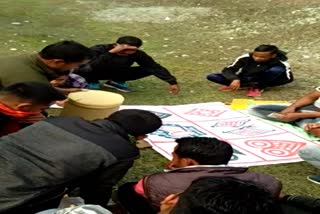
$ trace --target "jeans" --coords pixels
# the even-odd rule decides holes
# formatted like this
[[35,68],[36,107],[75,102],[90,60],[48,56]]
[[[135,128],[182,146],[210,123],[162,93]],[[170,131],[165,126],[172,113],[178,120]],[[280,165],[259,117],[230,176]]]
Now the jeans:
[[315,167],[319,169],[320,169],[320,145],[308,145],[299,150],[299,154],[300,158],[309,163]]
[[[282,122],[275,118],[268,117],[269,114],[282,111],[283,110],[289,106],[281,105],[258,105],[248,110],[249,114],[268,120],[280,122]],[[288,122],[299,127],[304,128],[305,124],[310,123],[320,123],[320,118],[308,118],[304,119],[300,119],[292,122]],[[298,110],[312,111],[316,111],[320,110],[313,105],[309,105],[307,106],[302,107]]]
[[[246,86],[249,84],[247,83],[255,82],[257,88],[262,89],[269,87],[277,86],[286,84],[292,81],[292,79],[288,79],[286,72],[282,67],[274,66],[276,67],[271,67],[271,68],[254,76],[245,76],[240,74],[238,77],[239,77],[241,84],[241,86]],[[231,81],[227,79],[220,73],[212,73],[207,76],[207,80],[223,85],[230,85]]]

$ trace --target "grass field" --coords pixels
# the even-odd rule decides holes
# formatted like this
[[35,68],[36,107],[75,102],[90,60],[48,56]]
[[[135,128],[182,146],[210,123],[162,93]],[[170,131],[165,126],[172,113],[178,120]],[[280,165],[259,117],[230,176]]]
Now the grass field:
[[[144,42],[143,48],[159,62],[168,68],[178,79],[182,90],[179,95],[173,96],[168,93],[166,83],[152,77],[130,83],[131,87],[136,88],[135,92],[124,95],[126,99],[125,104],[178,104],[217,101],[229,102],[234,98],[244,98],[243,91],[232,93],[225,93],[216,91],[217,85],[207,82],[204,76],[213,71],[218,71],[240,54],[248,52],[261,43],[270,43],[275,44],[287,51],[295,77],[295,81],[287,86],[275,88],[264,93],[263,99],[286,100],[294,100],[312,89],[319,84],[320,42],[319,32],[320,22],[320,8],[318,0],[232,0],[119,0],[43,0],[0,0],[0,22],[1,30],[0,39],[1,43],[0,50],[0,55],[14,55],[35,52],[47,44],[64,39],[72,39],[83,43],[89,46],[102,43],[113,43],[119,36],[128,35],[134,35],[142,38]],[[277,177],[283,181],[285,192],[292,194],[302,194],[320,197],[320,187],[305,180],[307,175],[320,173],[320,171],[304,163],[289,164],[253,167],[253,171],[269,173]],[[135,166],[126,177],[124,181],[135,180],[145,174],[160,171],[166,160],[151,150],[145,150]]]

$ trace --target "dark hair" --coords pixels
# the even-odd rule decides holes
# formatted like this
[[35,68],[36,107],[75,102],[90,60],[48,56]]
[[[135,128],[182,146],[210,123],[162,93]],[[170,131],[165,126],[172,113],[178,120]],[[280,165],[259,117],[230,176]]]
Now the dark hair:
[[181,158],[190,158],[196,161],[202,165],[214,165],[227,164],[230,160],[232,156],[233,152],[232,146],[226,142],[219,140],[215,138],[201,137],[183,137],[185,138],[175,139],[178,144],[174,152]]
[[276,54],[277,56],[276,58],[283,61],[285,61],[289,58],[285,55],[287,55],[287,53],[279,49],[277,46],[273,45],[261,44],[263,45],[260,45],[254,49],[254,51],[259,52],[270,52],[272,54]]
[[135,136],[138,136],[147,134],[151,133],[155,131],[159,128],[161,127],[162,123],[161,119],[156,115],[155,114],[145,110],[133,109],[124,109],[126,110],[121,110],[114,113],[110,115],[107,119],[108,120],[113,122],[119,125],[126,130],[128,134]]
[[176,205],[170,213],[173,214],[181,214],[179,213],[190,214],[198,213],[205,214],[251,214],[255,213],[264,214],[280,214],[281,210],[280,206],[272,197],[270,193],[252,183],[234,178],[224,177],[203,177],[192,182],[185,192],[182,193]]
[[82,60],[89,59],[92,55],[92,54],[91,50],[87,47],[81,44],[74,41],[62,41],[52,44],[51,44],[42,49],[39,53],[40,56],[45,59],[61,59],[65,61],[66,63],[79,62],[84,61]]
[[56,90],[55,88],[48,84],[37,82],[21,82],[19,83],[15,83],[4,88],[0,91],[1,96],[2,95],[12,95],[23,100],[26,100],[34,104],[42,104],[47,105],[54,101],[62,100],[66,99],[65,95]]
[[133,36],[125,36],[118,38],[118,40],[116,42],[116,43],[121,44],[125,44],[137,47],[143,46],[141,45],[143,44],[141,39]]

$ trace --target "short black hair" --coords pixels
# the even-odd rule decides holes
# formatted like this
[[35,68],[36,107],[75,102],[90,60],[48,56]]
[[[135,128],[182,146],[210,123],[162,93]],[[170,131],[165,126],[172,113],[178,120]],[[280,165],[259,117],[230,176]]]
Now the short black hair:
[[139,136],[151,133],[155,131],[159,128],[161,127],[162,123],[161,119],[156,115],[153,113],[149,111],[137,109],[125,109],[116,112],[110,115],[107,119],[108,120],[113,122],[117,124],[126,130],[128,134],[132,135],[133,136]]
[[233,154],[233,150],[231,145],[224,141],[218,140],[217,138],[201,137],[183,137],[185,138],[176,139],[177,145],[175,152],[180,158],[190,158],[196,161],[202,165],[214,165],[227,164],[230,160]]
[[92,57],[92,51],[87,47],[77,42],[73,41],[64,40],[53,44],[51,44],[43,48],[39,53],[40,56],[45,59],[61,59],[68,63],[80,62],[84,60],[89,59]]
[[49,84],[37,82],[18,82],[20,83],[15,83],[3,88],[0,92],[0,95],[11,95],[16,97],[22,100],[25,100],[32,103],[33,104],[40,104],[47,105],[54,101],[62,100],[66,99],[65,95],[58,91],[53,87]]
[[131,36],[125,36],[118,38],[118,40],[116,42],[116,43],[121,44],[125,44],[133,46],[138,47],[142,46],[143,43],[141,39],[137,37]]
[[286,55],[288,54],[284,51],[280,50],[277,46],[273,45],[266,44],[262,44],[260,45],[254,49],[254,51],[259,52],[270,52],[272,54],[276,54],[278,59],[281,60],[286,61],[288,59]]
[[251,214],[255,213],[264,214],[279,214],[282,212],[279,204],[274,200],[269,192],[248,181],[243,181],[235,178],[225,177],[203,177],[192,182],[192,184],[181,195],[176,205],[170,213],[173,214],[178,214],[182,213],[187,214],[199,213],[204,214]]

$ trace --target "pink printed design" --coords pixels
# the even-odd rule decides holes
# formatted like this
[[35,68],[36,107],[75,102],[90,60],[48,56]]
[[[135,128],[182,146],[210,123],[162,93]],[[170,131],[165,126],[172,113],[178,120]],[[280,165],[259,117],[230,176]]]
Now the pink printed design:
[[195,108],[196,109],[192,109],[192,110],[185,113],[187,115],[194,115],[208,117],[217,117],[224,113],[225,112],[227,111],[225,110],[214,110]]
[[307,144],[302,142],[287,141],[267,140],[251,140],[244,143],[248,145],[248,146],[256,148],[260,148],[262,153],[273,156],[280,157],[288,157],[296,155],[299,150]]

